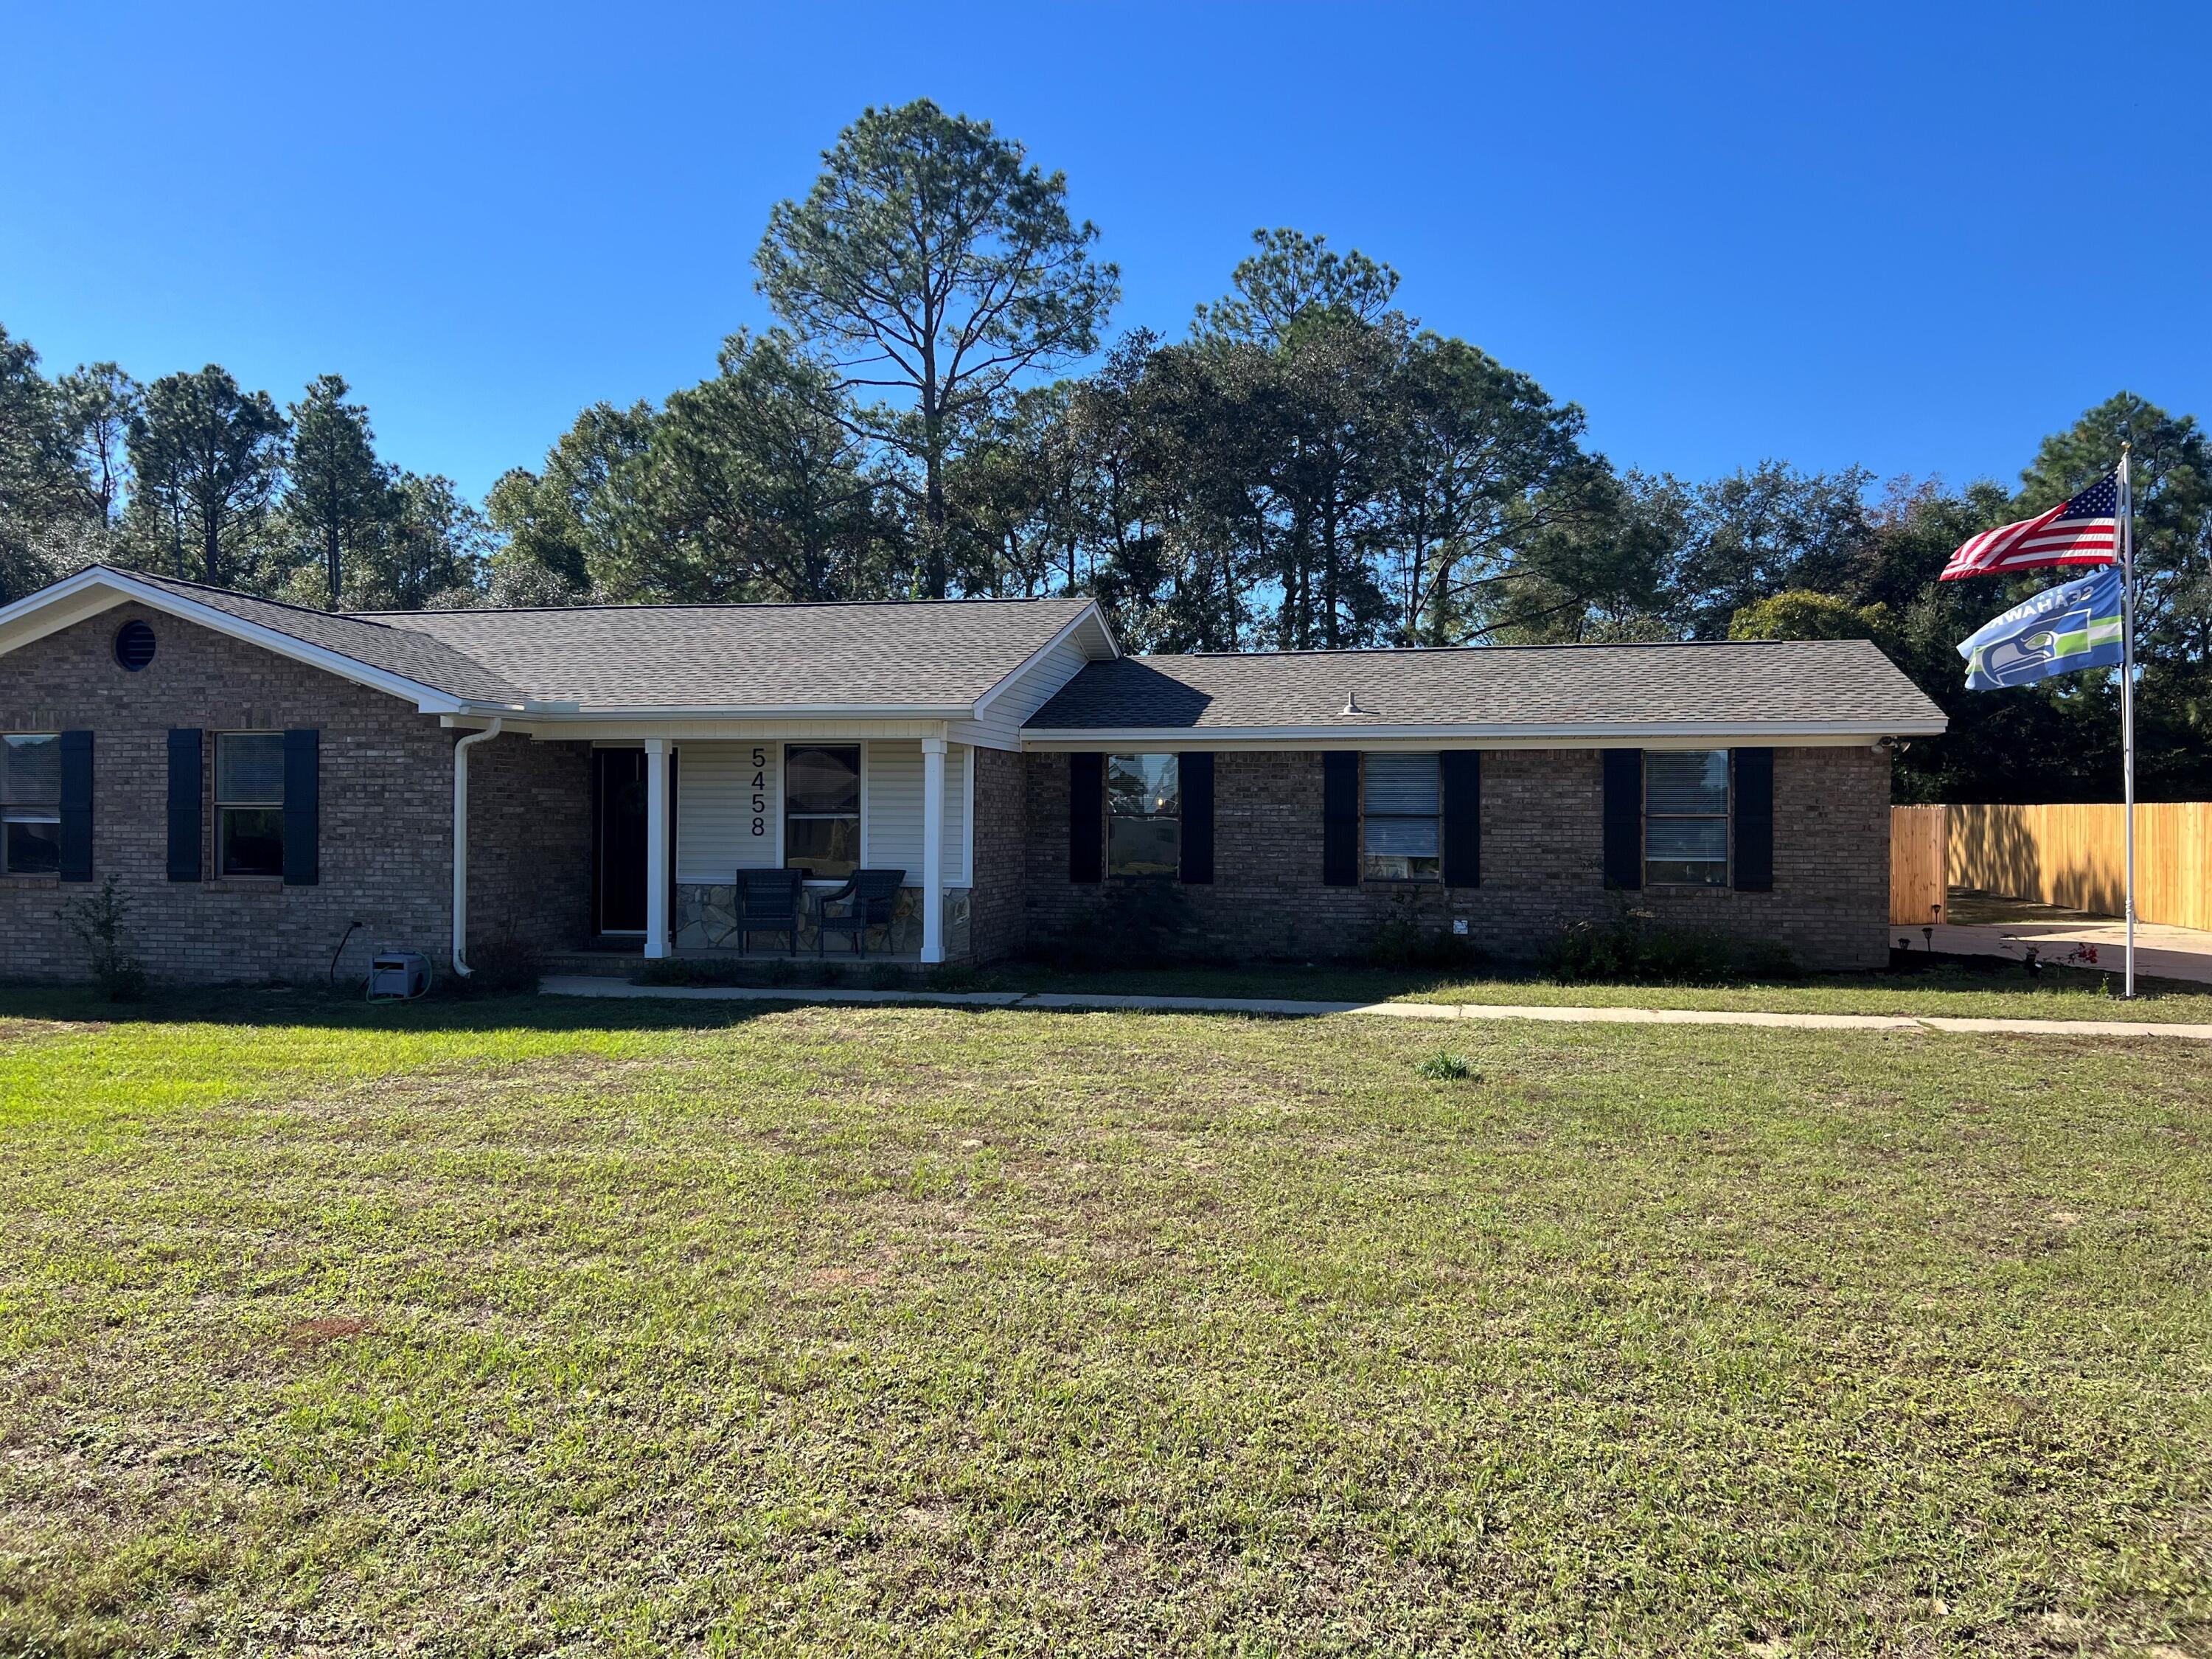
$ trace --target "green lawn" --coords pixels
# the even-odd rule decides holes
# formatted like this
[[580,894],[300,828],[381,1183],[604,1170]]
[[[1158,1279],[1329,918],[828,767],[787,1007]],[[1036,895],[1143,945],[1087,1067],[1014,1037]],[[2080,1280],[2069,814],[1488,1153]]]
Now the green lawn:
[[[1796,979],[1706,986],[1562,982],[1531,971],[1399,972],[1331,964],[1218,967],[1197,966],[1077,972],[1017,961],[976,970],[957,966],[938,981],[949,988],[1060,993],[1345,1000],[1415,1000],[1519,1005],[1627,1006],[1723,1010],[2081,1019],[2136,1019],[2168,1023],[2212,1024],[2212,984],[2142,978],[2138,1000],[2130,1004],[2108,993],[2106,975],[2052,967],[2032,977],[2020,963],[1996,958],[1942,958],[1901,971],[1812,975]],[[823,977],[821,964],[804,957],[793,961],[720,962],[714,967],[749,984],[809,984]],[[832,963],[830,973],[839,985],[864,987],[872,982],[860,964]]]
[[1531,974],[1395,974],[1353,969],[1133,970],[1127,973],[1056,974],[1004,969],[994,975],[1012,988],[1056,991],[1150,991],[1155,994],[1394,1000],[1534,1006],[1632,1006],[1689,1009],[2083,1019],[2137,1019],[2171,1023],[2212,1023],[2212,984],[2142,981],[2139,999],[2131,1005],[2107,994],[2101,975],[2051,969],[2031,978],[2021,966],[1991,959],[1988,967],[1949,963],[1921,972],[1811,975],[1801,979],[1704,986],[1562,982]]
[[[886,1008],[492,1000],[376,1011],[290,993],[112,1012],[64,993],[0,996],[0,1651],[10,1653],[815,1653],[2202,1654],[2212,1650],[2212,1049],[2203,1044],[1673,1028],[1470,1026]],[[1479,1076],[1430,1082],[1416,1068],[1447,1042]]]

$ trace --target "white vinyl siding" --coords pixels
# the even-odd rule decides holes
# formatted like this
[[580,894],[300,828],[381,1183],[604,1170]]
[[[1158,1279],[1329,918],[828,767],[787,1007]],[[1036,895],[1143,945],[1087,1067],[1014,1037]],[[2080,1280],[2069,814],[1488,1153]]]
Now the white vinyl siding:
[[866,791],[866,838],[862,859],[866,867],[903,869],[910,884],[919,884],[922,863],[922,753],[918,741],[870,743],[865,771]]
[[[870,743],[865,768],[866,835],[863,861],[869,868],[898,868],[906,872],[908,885],[920,885],[923,857],[922,814],[923,756],[919,741]],[[965,745],[950,745],[945,759],[944,838],[942,850],[945,885],[969,885],[967,829],[972,772],[971,752]]]
[[[780,742],[750,743],[686,742],[679,745],[676,879],[681,883],[727,884],[738,867],[775,867],[781,861]],[[862,766],[863,863],[869,868],[902,868],[910,885],[920,885],[922,865],[922,754],[919,740],[868,742]],[[973,783],[973,752],[964,745],[951,745],[945,761],[945,879],[948,887],[970,884],[968,831]],[[753,787],[755,752],[765,756],[762,789]],[[751,833],[755,818],[761,820],[762,834]],[[757,793],[765,810],[752,811]]]
[[738,867],[775,867],[781,861],[780,743],[766,741],[757,743],[684,743],[678,748],[676,878],[678,882],[727,884]]
[[945,885],[963,886],[972,884],[969,861],[968,819],[973,775],[973,750],[966,745],[951,744],[945,760],[943,845]]
[[1007,683],[989,702],[977,720],[955,723],[955,735],[975,737],[995,747],[1018,749],[1022,725],[1091,660],[1105,659],[1107,653],[1103,632],[1093,623],[1077,629]]

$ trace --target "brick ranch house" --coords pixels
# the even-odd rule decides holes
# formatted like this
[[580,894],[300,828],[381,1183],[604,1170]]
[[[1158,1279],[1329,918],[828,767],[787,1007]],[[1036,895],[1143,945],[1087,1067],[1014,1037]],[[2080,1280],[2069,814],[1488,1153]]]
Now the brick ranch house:
[[1888,739],[1942,731],[1942,714],[1869,643],[1846,641],[1125,657],[1095,604],[1079,599],[336,615],[97,565],[0,611],[0,977],[79,976],[85,956],[58,912],[112,873],[131,901],[130,942],[157,978],[224,981],[360,975],[373,950],[408,947],[465,974],[469,953],[510,939],[541,953],[728,951],[739,869],[803,867],[815,903],[858,867],[903,871],[894,925],[872,949],[905,961],[988,960],[1115,919],[1115,895],[1166,897],[1190,948],[1243,958],[1346,955],[1395,916],[1508,957],[1531,955],[1562,924],[1607,914],[1622,890],[1658,921],[1783,946],[1809,969],[1864,968],[1887,960]]

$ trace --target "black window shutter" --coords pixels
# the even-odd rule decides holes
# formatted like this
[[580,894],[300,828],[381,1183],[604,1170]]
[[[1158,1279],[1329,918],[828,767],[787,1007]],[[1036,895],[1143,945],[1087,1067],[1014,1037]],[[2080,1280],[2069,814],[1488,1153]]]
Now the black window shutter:
[[1181,878],[1187,884],[1209,884],[1214,880],[1214,754],[1211,751],[1184,751],[1178,756],[1182,819]]
[[283,879],[286,885],[312,885],[319,883],[319,730],[296,727],[284,732],[284,782]]
[[1103,880],[1104,824],[1103,772],[1104,756],[1095,753],[1076,753],[1069,755],[1069,878],[1072,883],[1097,884]]
[[167,878],[171,882],[197,882],[202,879],[203,797],[203,732],[198,729],[171,729],[168,734]]
[[60,733],[61,799],[59,807],[59,878],[65,882],[89,882],[93,878],[93,733],[88,730],[73,730]]
[[1323,755],[1323,819],[1324,828],[1322,874],[1324,884],[1334,886],[1357,886],[1358,879],[1359,808],[1359,758],[1357,751],[1325,751]]
[[1439,755],[1442,789],[1442,869],[1446,886],[1470,888],[1480,885],[1480,755],[1476,750],[1444,750]]
[[1604,884],[1607,888],[1636,890],[1643,887],[1643,754],[1639,749],[1609,749],[1603,751],[1603,854]]
[[1734,751],[1734,886],[1742,891],[1766,892],[1772,891],[1773,833],[1773,750],[1771,747],[1739,748]]

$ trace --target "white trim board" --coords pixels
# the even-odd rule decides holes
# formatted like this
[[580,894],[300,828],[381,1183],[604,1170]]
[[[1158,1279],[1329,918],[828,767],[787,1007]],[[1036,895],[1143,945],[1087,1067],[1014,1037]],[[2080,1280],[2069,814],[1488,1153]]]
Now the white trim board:
[[[481,709],[489,714],[495,709],[254,623],[102,567],[94,567],[0,610],[0,656],[130,601],[372,689],[409,701],[424,714],[456,714]],[[108,596],[89,605],[64,603],[97,592]]]
[[1457,726],[1133,728],[1115,730],[1058,729],[1025,732],[1024,748],[1035,752],[1108,752],[1218,750],[1419,750],[1443,748],[1555,749],[1624,747],[1693,749],[1735,746],[1867,746],[1893,736],[1934,735],[1944,729],[1941,725],[1778,722],[1759,726],[1683,722],[1632,726]]

